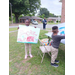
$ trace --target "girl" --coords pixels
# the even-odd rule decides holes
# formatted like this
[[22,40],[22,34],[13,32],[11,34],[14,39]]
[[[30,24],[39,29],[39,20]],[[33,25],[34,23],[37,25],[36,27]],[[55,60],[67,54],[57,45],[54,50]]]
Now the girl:
[[[28,55],[27,52],[29,48],[29,56],[32,58],[33,57],[31,53],[31,44],[27,43],[25,43],[25,58],[26,60]],[[31,22],[27,19],[26,21],[25,19],[25,25],[28,27],[30,23]],[[18,28],[19,30],[19,27]],[[36,27],[35,26],[35,28],[36,28]]]

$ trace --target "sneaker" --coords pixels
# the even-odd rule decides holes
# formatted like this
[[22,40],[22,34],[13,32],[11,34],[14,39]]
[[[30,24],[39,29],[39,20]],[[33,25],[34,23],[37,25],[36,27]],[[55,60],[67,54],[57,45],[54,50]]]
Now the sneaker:
[[30,54],[28,55],[32,58],[33,57],[32,54]]
[[60,66],[54,63],[51,63],[51,66],[57,67]]
[[57,60],[55,60],[55,63],[59,63],[59,61]]
[[29,55],[25,55],[25,59],[27,59],[27,56]]

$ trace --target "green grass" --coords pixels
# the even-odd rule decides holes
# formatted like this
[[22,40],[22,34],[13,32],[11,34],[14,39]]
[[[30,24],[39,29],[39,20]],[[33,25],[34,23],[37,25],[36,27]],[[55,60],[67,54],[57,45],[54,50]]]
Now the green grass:
[[11,21],[8,22],[11,23]]
[[61,24],[59,23],[48,23],[50,22],[46,23],[51,25],[54,24]]
[[17,30],[17,28],[9,28],[9,31],[13,31]]
[[51,30],[53,28],[47,28],[45,29]]
[[[23,43],[17,43],[17,32],[13,32],[15,33],[10,33],[9,36],[9,75],[65,75],[65,53],[63,49],[64,45],[63,44],[61,44],[59,49],[58,58],[56,58],[60,61],[59,66],[58,68],[52,67],[50,64],[51,59],[49,55],[47,53],[44,58],[43,63],[41,63],[41,57],[38,55],[37,57],[37,53],[39,49],[40,51],[39,47],[40,45],[39,41],[38,44],[32,44],[32,53],[34,57],[32,58],[27,57],[29,58],[25,60],[24,58],[25,54],[25,50],[24,49],[25,47]],[[41,39],[46,38],[47,38],[47,36],[43,35],[49,31],[41,30],[39,38]],[[61,46],[63,45],[63,47]]]

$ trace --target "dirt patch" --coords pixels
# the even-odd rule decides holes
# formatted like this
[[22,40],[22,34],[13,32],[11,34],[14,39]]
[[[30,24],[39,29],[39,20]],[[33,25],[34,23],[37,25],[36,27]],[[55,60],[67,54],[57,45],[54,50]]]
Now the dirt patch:
[[9,62],[12,62],[12,60],[9,60]]
[[[32,75],[30,74],[35,75],[35,74],[39,75],[40,74],[36,74],[40,72],[40,68],[38,64],[38,66],[34,65],[36,66],[32,66],[31,69],[30,68],[27,75]],[[32,74],[32,72],[33,72],[33,73]]]
[[22,62],[24,63],[30,59],[31,59],[29,56],[28,58],[23,60]]
[[[21,64],[15,63],[16,68],[20,69],[18,70],[20,71],[16,74],[20,75],[24,74],[26,70],[28,70],[28,69],[31,64],[32,63],[27,63],[29,62],[25,63],[25,66],[20,63]],[[30,71],[28,71],[28,72],[29,72]]]
[[12,72],[14,70],[10,68],[9,67],[9,71]]

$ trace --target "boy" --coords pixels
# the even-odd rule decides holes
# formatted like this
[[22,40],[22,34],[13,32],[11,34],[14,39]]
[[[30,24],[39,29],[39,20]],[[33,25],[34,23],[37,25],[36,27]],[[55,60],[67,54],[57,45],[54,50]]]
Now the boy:
[[65,36],[57,35],[58,33],[58,27],[57,26],[53,26],[52,29],[53,35],[52,33],[52,38],[53,42],[52,40],[51,51],[51,65],[55,67],[57,67],[59,66],[55,63],[59,63],[58,59],[57,61],[56,59],[58,54],[58,50],[61,39],[65,39]]
[[[25,58],[26,60],[28,55],[27,52],[29,48],[29,56],[32,58],[33,57],[31,53],[31,44],[27,43],[25,43]],[[27,20],[25,20],[25,24],[28,28],[30,23],[30,22],[27,18]],[[19,27],[18,28],[19,30]],[[36,28],[36,27],[35,26],[35,28]]]

